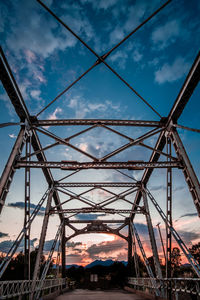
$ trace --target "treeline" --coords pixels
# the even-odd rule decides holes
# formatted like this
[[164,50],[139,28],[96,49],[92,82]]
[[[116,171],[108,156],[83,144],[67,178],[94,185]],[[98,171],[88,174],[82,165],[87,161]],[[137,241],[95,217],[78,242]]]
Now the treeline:
[[[2,280],[22,280],[26,279],[24,275],[25,261],[25,257],[23,253],[21,252],[12,258],[8,266],[1,279]],[[30,252],[30,279],[32,279],[35,265],[38,249],[34,249],[36,250]],[[43,271],[46,260],[45,261],[45,256],[42,256],[41,260],[41,264],[40,273]],[[48,274],[52,272],[53,262],[53,260],[50,265],[50,268]],[[0,263],[1,263],[4,257],[3,254],[0,257]]]

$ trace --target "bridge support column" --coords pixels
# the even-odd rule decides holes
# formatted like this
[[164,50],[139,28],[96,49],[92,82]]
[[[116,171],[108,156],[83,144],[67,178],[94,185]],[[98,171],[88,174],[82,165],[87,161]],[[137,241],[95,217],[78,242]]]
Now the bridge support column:
[[133,267],[132,252],[132,241],[133,243],[132,239],[131,226],[130,228],[131,224],[129,222],[128,229],[128,273],[130,277],[133,273]]
[[170,133],[170,137],[172,141],[175,150],[178,157],[182,162],[184,166],[183,171],[184,176],[190,192],[192,197],[199,216],[200,218],[200,186],[199,181],[196,175],[189,158],[187,154],[181,139],[176,129],[172,129]]
[[[167,190],[166,209],[166,214],[168,222],[166,225],[166,278],[172,278],[171,260],[172,248],[172,235],[168,225],[172,226],[172,170],[169,168],[167,168],[167,187],[166,192]],[[166,150],[167,154],[171,156],[172,149],[171,148],[171,140],[169,135],[167,135],[166,138]],[[171,281],[169,281],[167,285],[168,289],[167,290],[167,298],[170,300],[172,299],[171,286]],[[168,161],[171,161],[171,158],[167,158]]]
[[149,209],[149,205],[148,204],[146,192],[143,189],[142,192],[144,204],[146,211],[146,218],[149,234],[151,245],[153,256],[155,268],[156,273],[157,277],[161,279],[162,277],[162,273],[160,264],[159,259],[157,247],[154,232],[152,222]]
[[[30,280],[30,225],[26,230],[24,238],[24,254],[25,258],[24,271],[24,279]],[[26,226],[26,224],[30,222],[30,168],[26,168],[25,171],[25,206],[24,225],[24,229]],[[31,136],[29,132],[26,141],[26,156],[28,156],[27,159],[28,160],[30,161],[31,148]]]
[[[39,276],[40,267],[42,255],[44,245],[46,234],[48,224],[50,207],[51,207],[51,203],[54,190],[53,192],[52,188],[49,192],[49,193],[46,206],[45,215],[43,220],[43,224],[41,232],[40,239],[37,256],[36,259],[34,271],[33,278],[33,289],[34,291],[36,281]],[[31,298],[32,300],[33,298],[33,294]]]
[[62,260],[62,278],[65,278],[66,276],[66,247],[65,249],[66,245],[65,229],[65,223],[63,222],[62,232],[61,243]]

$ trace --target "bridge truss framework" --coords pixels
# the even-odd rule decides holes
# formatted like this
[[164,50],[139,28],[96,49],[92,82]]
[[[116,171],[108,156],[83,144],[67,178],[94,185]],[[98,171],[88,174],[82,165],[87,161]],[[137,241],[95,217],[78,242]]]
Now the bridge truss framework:
[[[139,275],[139,270],[136,252],[136,242],[138,243],[149,277],[157,295],[161,295],[162,291],[157,286],[157,281],[163,278],[152,222],[149,201],[153,204],[166,225],[166,278],[171,278],[171,257],[172,235],[190,263],[198,277],[200,277],[200,266],[191,255],[187,247],[173,227],[172,222],[172,168],[180,168],[183,173],[197,211],[200,217],[200,184],[176,128],[189,128],[176,124],[199,81],[200,75],[200,54],[198,54],[167,117],[163,117],[131,86],[105,61],[107,57],[171,1],[168,1],[114,47],[101,57],[47,7],[39,0],[37,1],[63,26],[98,58],[93,65],[64,90],[35,116],[31,116],[28,110],[2,49],[0,55],[1,81],[19,118],[19,124],[21,128],[1,177],[0,184],[0,212],[3,207],[15,173],[20,168],[25,168],[25,209],[24,226],[18,237],[0,266],[0,276],[2,276],[20,243],[24,240],[24,251],[26,260],[25,273],[25,278],[30,280],[30,238],[31,224],[46,201],[46,208],[43,220],[38,251],[33,278],[33,291],[37,281],[49,218],[50,214],[58,214],[60,221],[60,225],[40,279],[41,286],[33,296],[37,300],[48,270],[54,250],[59,241],[61,255],[62,277],[65,277],[65,252],[66,242],[77,235],[94,232],[108,233],[117,235],[128,242],[128,262],[131,269],[131,261],[133,255],[137,278]],[[142,120],[73,119],[53,120],[41,120],[37,117],[91,70],[102,63],[129,88],[159,116],[160,121]],[[127,143],[104,156],[99,158],[73,145],[72,140],[77,137],[99,127],[126,139]],[[129,181],[119,182],[73,182],[70,177],[84,169],[110,169],[123,174],[125,178],[129,177]],[[167,172],[167,204],[166,215],[162,210],[153,196],[147,188],[148,182],[155,168],[165,168]],[[30,210],[31,168],[41,168],[48,185],[47,190],[31,214]],[[153,273],[134,223],[135,214],[143,214],[146,219],[156,272],[157,280]],[[74,161],[47,161],[45,151],[59,145],[64,145],[87,157],[89,161],[82,162]],[[149,161],[107,161],[127,149],[138,145],[152,151]],[[63,139],[49,130],[50,126],[85,127],[76,133]],[[120,132],[116,127],[140,127],[148,129],[146,133],[135,139]],[[108,216],[118,215],[120,219],[92,219],[78,220],[73,218],[79,214],[89,214],[99,213]],[[85,195],[96,189],[110,194],[108,198],[97,204]],[[132,180],[123,170],[144,170],[141,181]],[[51,172],[52,167],[66,171],[72,172],[56,182]],[[44,147],[41,143],[37,133],[45,135],[52,139],[52,143]],[[84,206],[80,208],[62,208],[73,200],[77,200]],[[131,207],[128,209],[118,209],[114,206],[119,199]],[[150,146],[144,141],[159,134],[155,147]],[[73,192],[73,188],[86,188],[85,192],[77,193]],[[66,227],[74,231],[70,236],[66,237]],[[125,227],[129,229],[127,236],[119,232]],[[61,202],[60,194],[66,195],[67,200]],[[16,124],[10,123],[0,124],[1,127]],[[127,199],[129,195],[135,196],[134,201]],[[123,192],[116,192],[115,188],[123,188]],[[78,223],[83,225],[81,229],[77,227]],[[171,155],[174,148],[176,156]],[[25,149],[25,156],[21,155]]]

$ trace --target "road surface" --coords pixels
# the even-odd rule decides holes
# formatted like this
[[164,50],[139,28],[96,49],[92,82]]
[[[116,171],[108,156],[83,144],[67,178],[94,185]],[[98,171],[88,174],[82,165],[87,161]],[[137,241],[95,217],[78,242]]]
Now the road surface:
[[147,300],[147,298],[131,293],[121,290],[98,291],[94,290],[87,290],[77,289],[71,292],[68,292],[62,295],[58,296],[55,300],[102,300]]

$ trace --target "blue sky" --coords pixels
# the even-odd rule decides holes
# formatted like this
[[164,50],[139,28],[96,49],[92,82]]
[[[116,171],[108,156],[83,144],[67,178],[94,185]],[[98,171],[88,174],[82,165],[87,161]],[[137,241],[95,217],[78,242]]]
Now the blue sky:
[[[2,47],[10,65],[31,115],[35,115],[96,61],[96,57],[77,40],[34,0],[4,1],[0,5],[0,30]],[[173,0],[157,15],[110,55],[106,61],[115,70],[131,85],[163,116],[167,116],[174,101],[199,50],[200,32],[199,19],[200,1]],[[40,119],[73,118],[134,119],[159,120],[158,116],[147,106],[104,65],[97,66],[39,116]],[[165,2],[159,0],[141,1],[100,0],[58,1],[43,1],[49,7],[68,25],[101,56],[105,53],[150,15]],[[7,237],[2,237],[2,242],[9,237],[12,241],[23,224],[23,210],[13,207],[15,203],[23,201],[23,170],[18,170],[6,204],[12,203],[5,208],[1,218],[2,232],[7,233]],[[97,128],[72,141],[74,145],[96,156],[101,157],[128,141],[103,129]],[[174,170],[174,218],[178,219],[188,213],[195,213],[195,209],[180,170]],[[178,123],[199,129],[200,108],[199,101],[199,87],[197,86]],[[199,134],[180,130],[180,134],[198,177],[200,173],[199,158]],[[20,127],[15,126],[5,128],[0,130],[1,156],[0,167],[2,171]],[[87,157],[79,154],[67,147],[61,145],[46,152],[46,158],[59,161],[63,159],[69,160],[88,161]],[[165,171],[155,171],[149,183],[150,188],[165,209]],[[0,100],[1,122],[18,121],[17,117],[2,86],[0,86]],[[33,170],[32,175],[32,203],[36,204],[46,189],[46,185],[40,170]],[[86,171],[74,176],[74,181],[86,178],[93,179],[95,174],[97,180],[124,179],[115,172],[98,172]],[[129,149],[113,158],[115,160],[143,159],[148,160],[150,152],[137,147]],[[199,233],[200,227],[193,224],[197,218],[195,215],[191,217],[185,217],[176,222],[177,229],[192,233]],[[48,129],[63,138],[77,132],[80,128],[52,128]],[[145,130],[130,128],[119,128],[121,132],[134,138],[143,134]],[[6,228],[5,221],[8,217],[15,218],[16,228]],[[43,146],[53,142],[50,138],[39,135]],[[38,235],[38,231],[42,218],[39,216],[32,234]],[[55,179],[64,176],[62,171],[53,171]],[[52,217],[52,229],[58,222],[57,217]],[[153,146],[156,141],[155,137],[146,143]],[[135,177],[140,178],[142,172],[133,172]],[[96,241],[103,243],[105,237],[99,238],[95,237]],[[54,230],[47,236],[52,240]],[[98,193],[89,197],[102,197]],[[159,217],[155,214],[155,224]],[[197,241],[197,236],[193,237],[193,241]],[[145,221],[138,219],[141,224]],[[38,181],[42,183],[38,188]]]

